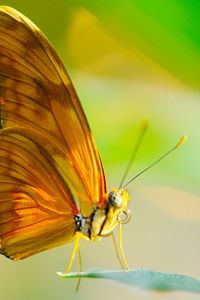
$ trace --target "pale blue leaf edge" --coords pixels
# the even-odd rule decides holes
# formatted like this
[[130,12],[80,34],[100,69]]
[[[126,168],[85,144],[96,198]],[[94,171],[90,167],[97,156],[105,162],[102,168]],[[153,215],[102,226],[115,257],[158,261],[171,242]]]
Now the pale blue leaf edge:
[[85,278],[98,278],[112,280],[116,281],[133,286],[152,290],[163,291],[185,291],[197,293],[200,293],[200,280],[197,279],[190,276],[185,275],[181,274],[165,273],[146,269],[132,269],[127,271],[111,270],[90,270],[85,272],[77,273],[78,272],[62,273],[58,272],[57,274],[63,278],[78,278],[76,277]]

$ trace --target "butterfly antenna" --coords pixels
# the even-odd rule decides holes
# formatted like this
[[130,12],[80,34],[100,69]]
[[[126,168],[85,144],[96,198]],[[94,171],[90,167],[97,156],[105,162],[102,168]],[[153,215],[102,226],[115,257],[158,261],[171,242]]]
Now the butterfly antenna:
[[142,122],[141,127],[140,133],[138,137],[138,140],[132,152],[131,157],[128,163],[123,176],[120,183],[119,188],[120,190],[122,186],[129,171],[135,159],[137,153],[143,140],[145,134],[148,127],[148,121],[146,120]]
[[185,136],[182,136],[176,145],[174,146],[168,151],[157,160],[144,169],[135,176],[128,181],[122,188],[124,188],[128,185],[138,177],[145,172],[154,166],[176,149],[184,143],[187,139],[187,135],[183,135]]

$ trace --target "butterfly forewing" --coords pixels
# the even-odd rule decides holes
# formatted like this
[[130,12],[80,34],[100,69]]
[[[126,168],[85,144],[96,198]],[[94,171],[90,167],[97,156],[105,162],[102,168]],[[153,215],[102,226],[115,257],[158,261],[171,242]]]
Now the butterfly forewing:
[[3,105],[3,118],[1,124],[0,137],[0,225],[1,251],[15,259],[22,258],[51,247],[56,246],[70,240],[75,232],[74,215],[78,212],[77,203],[82,214],[86,216],[91,214],[95,205],[102,205],[106,189],[103,170],[96,146],[94,142],[84,113],[70,79],[60,59],[45,37],[35,25],[20,13],[10,7],[0,7],[0,98]]

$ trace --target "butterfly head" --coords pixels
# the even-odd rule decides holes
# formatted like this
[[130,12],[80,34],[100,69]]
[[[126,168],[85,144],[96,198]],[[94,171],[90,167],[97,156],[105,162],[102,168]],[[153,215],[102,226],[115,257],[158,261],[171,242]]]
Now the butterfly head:
[[123,189],[112,189],[110,193],[108,195],[108,200],[109,206],[110,206],[116,209],[123,210],[121,211],[126,210],[128,201],[129,201],[129,195],[127,190]]
[[130,219],[130,212],[127,208],[127,205],[129,201],[129,195],[127,190],[123,189],[112,189],[110,193],[108,194],[107,203],[107,209],[106,218],[104,224],[101,231],[101,235],[106,235],[110,233],[119,223],[127,223]]

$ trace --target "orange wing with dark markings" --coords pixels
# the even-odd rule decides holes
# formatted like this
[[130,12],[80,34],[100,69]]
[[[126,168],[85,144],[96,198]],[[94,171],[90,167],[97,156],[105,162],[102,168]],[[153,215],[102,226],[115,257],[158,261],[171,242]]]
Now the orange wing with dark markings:
[[12,259],[20,259],[52,247],[71,241],[75,231],[74,215],[78,213],[77,204],[83,216],[89,216],[96,205],[101,206],[106,192],[105,178],[99,155],[83,110],[71,81],[60,59],[46,38],[34,24],[24,16],[12,8],[6,7],[0,7],[0,100],[1,119],[0,140],[0,240],[1,252]]

